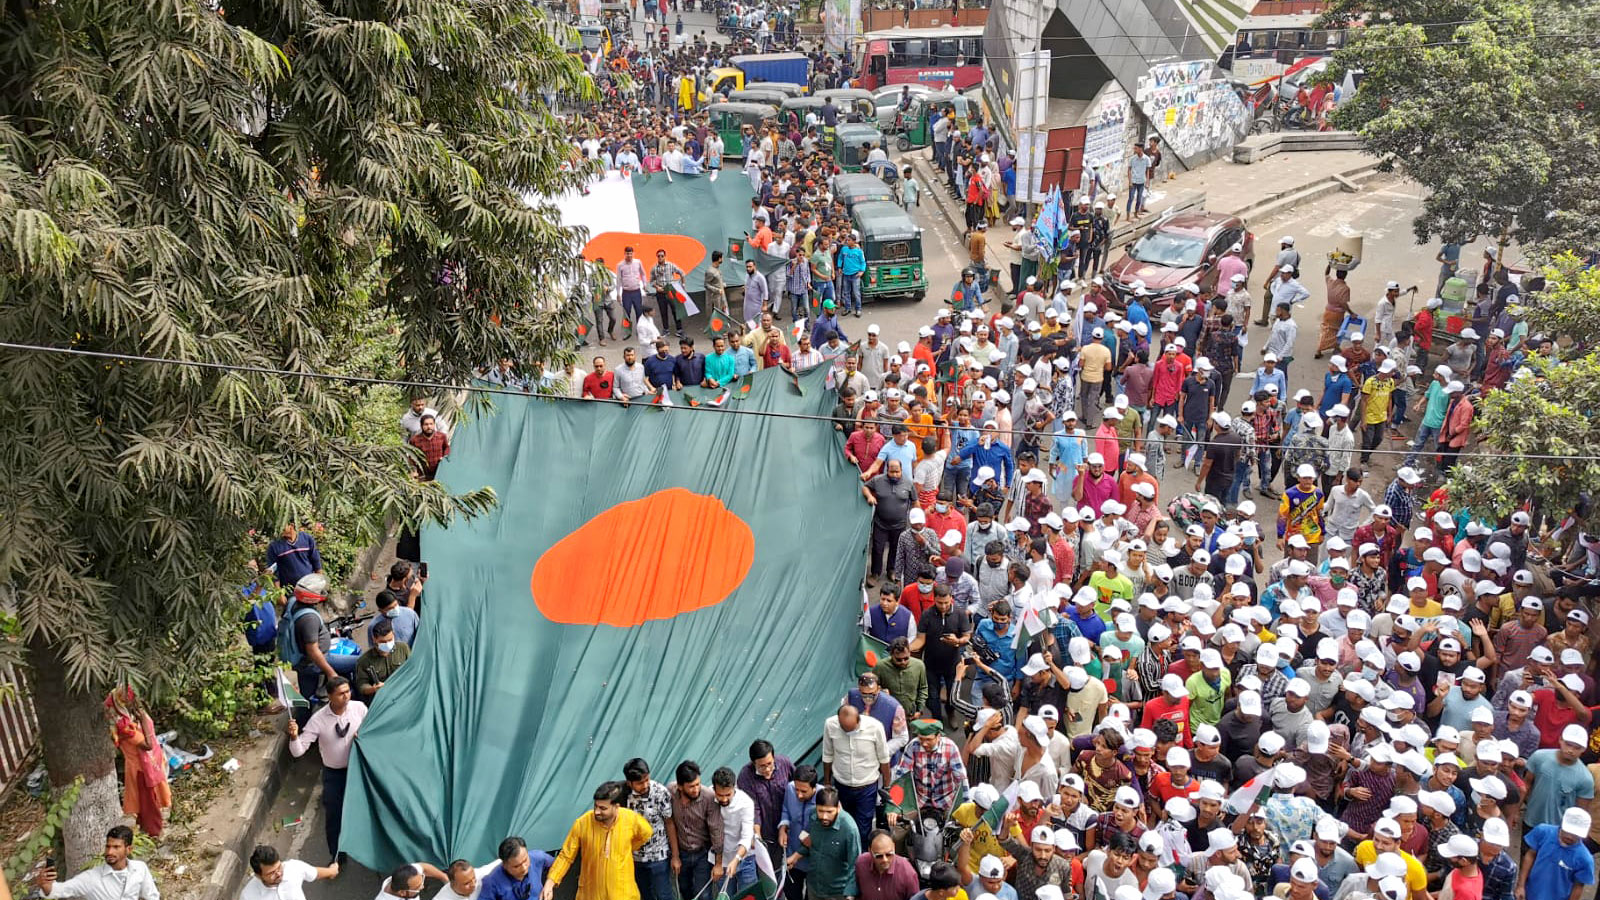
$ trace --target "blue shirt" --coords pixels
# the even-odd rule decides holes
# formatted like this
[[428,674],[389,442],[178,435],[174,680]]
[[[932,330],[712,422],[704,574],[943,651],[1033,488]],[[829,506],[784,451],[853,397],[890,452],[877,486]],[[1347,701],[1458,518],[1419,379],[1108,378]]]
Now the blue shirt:
[[1252,395],[1266,389],[1267,384],[1278,385],[1278,395],[1281,402],[1287,398],[1287,381],[1285,372],[1280,368],[1268,374],[1264,367],[1257,370],[1251,390]]
[[1324,374],[1324,390],[1319,406],[1319,412],[1325,416],[1337,403],[1345,402],[1343,398],[1350,394],[1353,390],[1353,380],[1345,373],[1341,372],[1337,374],[1330,372]]
[[758,367],[758,361],[753,348],[746,346],[741,346],[734,352],[735,376],[740,377],[754,373]]
[[676,359],[670,355],[663,357],[658,354],[652,354],[641,361],[648,383],[655,388],[671,388],[676,369]]
[[1010,485],[1014,464],[1010,450],[1002,441],[994,440],[987,449],[979,442],[974,442],[971,446],[962,448],[959,454],[962,459],[970,459],[973,469],[974,479],[978,470],[986,466],[992,468],[998,483],[1002,488]]
[[1101,635],[1106,631],[1106,623],[1092,608],[1087,616],[1080,616],[1076,603],[1067,612],[1065,617],[1076,625],[1082,637],[1086,638],[1092,644],[1098,646]]
[[267,564],[269,568],[276,563],[275,574],[281,586],[292,587],[303,577],[322,568],[323,563],[315,541],[309,534],[298,532],[293,543],[279,539],[270,543],[267,552]]
[[685,386],[698,386],[705,379],[705,357],[701,354],[696,353],[686,358],[681,353],[674,358],[675,374],[679,383]]
[[[788,825],[788,844],[783,848],[786,855],[798,852],[801,846],[801,835],[805,830],[803,823],[809,823],[815,808],[815,793],[809,800],[803,801],[799,800],[793,781],[785,786],[782,804],[782,815],[779,826]],[[809,870],[809,857],[801,856],[795,867],[802,871]],[[909,613],[902,607],[899,611]]]
[[840,248],[838,252],[838,266],[841,273],[847,275],[855,275],[863,273],[866,267],[863,251],[858,247],[853,248],[847,245]]
[[[1558,825],[1540,824],[1524,835],[1525,844],[1537,853],[1535,864],[1527,871],[1526,894],[1528,900],[1566,900],[1576,884],[1594,884],[1594,860],[1581,839],[1568,846],[1561,845]],[[1583,766],[1577,765],[1577,769],[1587,775]],[[1551,750],[1542,752],[1555,753]]]
[[820,348],[826,343],[832,334],[838,334],[841,342],[848,344],[849,340],[842,330],[837,315],[826,314],[818,318],[812,330],[811,340],[813,347]]
[[524,879],[512,879],[501,865],[482,878],[479,900],[536,900],[542,890],[544,875],[554,861],[554,857],[544,851],[528,848],[530,867]]
[[958,426],[952,430],[951,435],[953,451],[947,458],[946,469],[964,472],[972,468],[972,461],[961,456],[962,451],[970,446],[977,446],[980,436],[977,429],[972,427],[962,428]]
[[877,458],[884,461],[884,469],[887,470],[887,463],[892,460],[899,460],[902,464],[902,472],[908,476],[915,464],[916,448],[909,438],[903,445],[892,439],[884,444],[878,454]]
[[[1003,635],[998,634],[992,619],[984,617],[977,626],[976,632],[998,656],[989,666],[1010,682],[1015,682],[1021,677],[1020,668],[1013,645],[1016,633],[1009,630]],[[987,677],[980,672],[980,677]]]
[[[1591,799],[1594,795],[1593,778],[1581,761],[1566,766],[1559,763],[1556,749],[1540,749],[1530,755],[1527,762],[1527,770],[1537,777],[1525,800],[1525,823],[1532,825],[1554,825],[1559,823],[1565,810],[1578,805],[1578,801]],[[1530,900],[1533,896],[1530,885]]]
[[382,614],[388,617],[393,628],[394,638],[409,647],[413,645],[420,621],[419,615],[409,607],[398,604],[391,609],[386,611]]

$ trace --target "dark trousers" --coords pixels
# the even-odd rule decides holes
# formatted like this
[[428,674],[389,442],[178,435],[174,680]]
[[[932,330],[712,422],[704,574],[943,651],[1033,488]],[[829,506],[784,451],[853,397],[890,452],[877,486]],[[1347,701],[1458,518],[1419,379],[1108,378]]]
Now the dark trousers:
[[680,851],[681,866],[677,876],[678,884],[678,893],[680,900],[692,900],[704,890],[710,881],[712,866],[708,856],[709,850],[703,848],[695,851]]
[[631,323],[630,327],[635,327],[642,311],[643,299],[642,290],[622,290],[621,295],[624,319]]
[[927,671],[929,682],[929,694],[927,704],[930,714],[937,719],[944,719],[947,712],[941,700],[941,691],[948,691],[950,701],[956,699],[957,685],[955,668],[944,670],[929,667]]
[[1362,446],[1363,452],[1360,458],[1361,462],[1364,466],[1369,463],[1371,458],[1371,451],[1380,445],[1384,433],[1385,423],[1381,422],[1377,424],[1364,424],[1362,431]]
[[313,667],[296,668],[297,686],[300,693],[308,702],[308,706],[303,708],[294,708],[293,715],[298,726],[303,729],[306,725],[313,711],[313,706],[316,702],[317,694],[322,684],[323,674],[319,668]]
[[870,834],[873,829],[877,804],[878,786],[876,781],[863,786],[851,786],[836,782],[843,811],[854,819],[861,834]]
[[894,556],[899,538],[905,527],[891,528],[874,520],[872,527],[869,574],[875,577],[893,571]]
[[322,800],[325,818],[325,836],[329,848],[330,858],[337,858],[340,837],[342,829],[342,811],[346,788],[348,769],[336,769],[324,767],[322,779]]
[[613,304],[608,303],[593,306],[594,321],[597,338],[615,338],[617,319]]
[[634,861],[635,880],[640,894],[640,900],[674,900],[673,894],[672,877],[669,858],[656,861],[646,862]]
[[807,897],[806,884],[808,871],[795,867],[787,870],[784,888],[784,900],[803,900]]
[[663,291],[655,293],[655,306],[660,310],[662,325],[661,329],[664,334],[670,331],[682,332],[683,324],[676,305],[668,292]]

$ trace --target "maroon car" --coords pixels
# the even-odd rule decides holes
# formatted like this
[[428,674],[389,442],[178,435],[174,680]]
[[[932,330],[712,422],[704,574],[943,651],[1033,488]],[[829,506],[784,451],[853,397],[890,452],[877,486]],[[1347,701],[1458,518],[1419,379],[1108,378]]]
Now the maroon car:
[[1216,289],[1216,262],[1236,243],[1242,243],[1242,255],[1248,264],[1253,264],[1253,236],[1240,218],[1201,211],[1176,214],[1156,223],[1143,233],[1105,273],[1109,283],[1119,295],[1125,297],[1133,293],[1135,282],[1141,282],[1153,298],[1169,297],[1184,283],[1193,282],[1208,290]]

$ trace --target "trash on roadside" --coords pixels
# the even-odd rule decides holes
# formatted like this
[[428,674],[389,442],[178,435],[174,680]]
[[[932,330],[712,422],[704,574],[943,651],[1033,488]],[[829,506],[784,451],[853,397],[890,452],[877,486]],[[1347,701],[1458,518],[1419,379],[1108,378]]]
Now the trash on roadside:
[[237,758],[230,758],[221,765],[221,769],[226,772],[232,773],[237,771],[242,767]]

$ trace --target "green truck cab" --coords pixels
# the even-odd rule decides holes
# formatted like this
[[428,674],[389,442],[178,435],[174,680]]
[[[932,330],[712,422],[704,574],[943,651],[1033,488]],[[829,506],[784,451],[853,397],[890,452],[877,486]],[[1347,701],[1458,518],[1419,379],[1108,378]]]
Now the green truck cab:
[[895,198],[895,191],[880,178],[867,174],[841,174],[834,177],[833,196],[849,210],[859,203],[870,201],[887,201],[892,203]]
[[932,122],[949,110],[954,110],[956,125],[964,131],[976,109],[976,104],[963,95],[953,92],[934,92],[921,95],[914,95],[910,109],[903,113],[897,121],[897,149],[903,152],[916,148],[928,146],[932,140]]
[[731,158],[742,158],[746,153],[746,134],[755,135],[760,133],[767,122],[774,120],[778,112],[776,107],[766,104],[743,102],[712,103],[707,109],[709,127],[717,133],[724,143],[723,156]]
[[916,301],[924,300],[929,286],[923,263],[921,229],[914,224],[910,216],[896,203],[884,200],[865,200],[852,206],[852,219],[859,234],[866,264],[861,287],[863,300],[909,297]]

